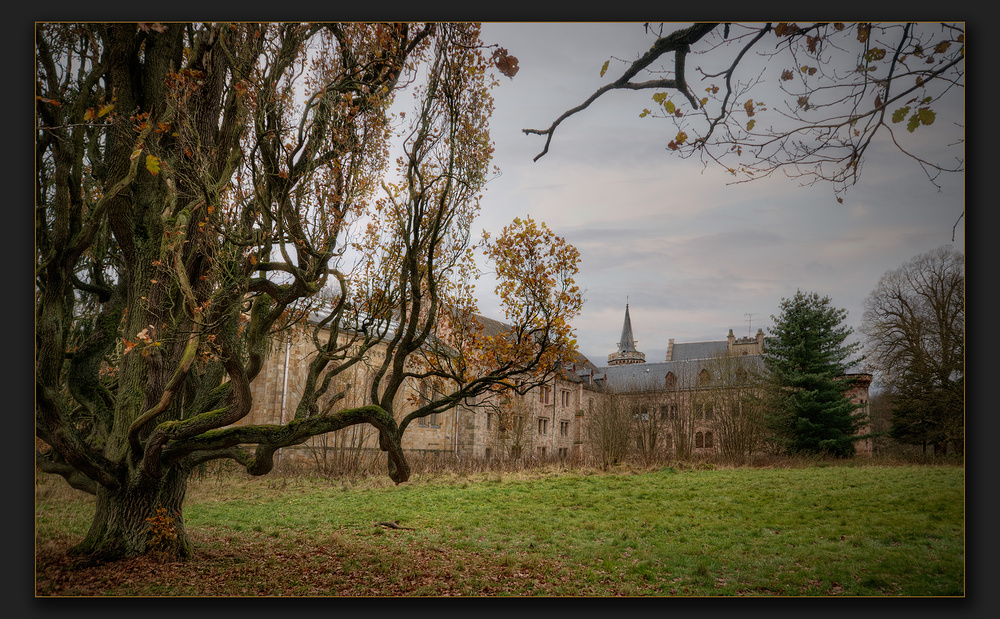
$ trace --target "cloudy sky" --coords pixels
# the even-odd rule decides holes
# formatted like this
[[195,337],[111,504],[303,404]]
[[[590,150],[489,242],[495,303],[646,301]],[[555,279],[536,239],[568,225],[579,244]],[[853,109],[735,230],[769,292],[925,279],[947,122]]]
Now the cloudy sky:
[[[953,227],[964,209],[964,176],[952,175],[938,192],[914,162],[886,148],[866,161],[863,178],[838,204],[829,185],[806,187],[783,177],[734,186],[722,171],[668,154],[672,123],[638,116],[644,107],[651,107],[651,91],[610,93],[561,125],[547,154],[536,162],[531,161],[543,148],[545,138],[522,134],[524,128],[544,129],[563,112],[583,102],[595,89],[615,78],[614,63],[605,78],[600,77],[601,67],[611,56],[630,61],[646,50],[651,40],[640,23],[568,24],[488,23],[483,26],[483,41],[500,44],[519,60],[520,70],[513,79],[503,78],[494,93],[496,108],[491,124],[501,176],[489,182],[478,226],[495,234],[515,217],[530,216],[547,224],[582,252],[579,281],[587,301],[575,324],[581,353],[602,366],[619,339],[627,299],[638,347],[650,362],[664,360],[668,339],[684,342],[724,339],[731,328],[738,337],[772,326],[781,299],[793,296],[797,289],[821,293],[849,312],[848,324],[858,331],[864,298],[874,289],[881,275],[922,253],[952,242]],[[964,123],[961,95],[949,117],[940,110],[935,129],[955,134],[954,123]],[[484,314],[500,317],[500,309],[482,282],[480,304]],[[965,248],[964,217],[955,233],[955,248]],[[927,142],[941,137],[926,130]]]

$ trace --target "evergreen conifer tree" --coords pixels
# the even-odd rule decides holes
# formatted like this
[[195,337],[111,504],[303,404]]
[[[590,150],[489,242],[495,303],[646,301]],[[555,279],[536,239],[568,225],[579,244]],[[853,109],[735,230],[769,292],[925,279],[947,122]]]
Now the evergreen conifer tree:
[[845,342],[854,330],[842,324],[848,311],[833,306],[829,297],[798,291],[792,299],[782,299],[780,304],[781,314],[776,319],[764,351],[764,359],[769,375],[770,410],[768,420],[774,439],[790,453],[830,454],[840,457],[851,457],[855,452],[856,433],[864,421],[858,405],[853,404],[845,395],[852,386],[852,380],[845,375],[850,365],[859,361],[850,359],[862,344]]

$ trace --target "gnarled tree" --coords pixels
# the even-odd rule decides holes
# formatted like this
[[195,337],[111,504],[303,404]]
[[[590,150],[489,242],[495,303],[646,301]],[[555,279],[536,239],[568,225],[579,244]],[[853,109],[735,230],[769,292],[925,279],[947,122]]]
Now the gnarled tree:
[[[575,250],[537,225],[516,224],[513,234],[483,246],[496,262],[500,280],[514,278],[507,294],[509,330],[488,336],[476,327],[470,228],[489,169],[490,66],[476,24],[326,24],[280,23],[199,24],[59,23],[36,26],[36,404],[36,435],[48,447],[37,456],[39,467],[98,497],[92,528],[74,551],[107,559],[142,554],[154,543],[181,557],[191,554],[181,511],[188,475],[200,463],[228,457],[256,476],[270,472],[277,449],[360,423],[375,427],[393,480],[405,481],[410,472],[400,445],[407,423],[474,395],[506,389],[527,389],[555,369],[574,346],[569,321],[580,309]],[[251,387],[276,333],[317,319],[313,340],[317,350],[291,420],[275,425],[234,425],[251,411]],[[338,379],[377,345],[383,354],[364,405],[343,409]],[[414,375],[450,379],[450,388],[399,421],[393,406],[403,381]],[[404,88],[415,91],[416,111],[400,119],[402,142],[394,142],[391,103]],[[392,145],[402,145],[396,175],[387,166]],[[150,518],[177,535],[149,537]],[[323,303],[324,286],[335,292]]]

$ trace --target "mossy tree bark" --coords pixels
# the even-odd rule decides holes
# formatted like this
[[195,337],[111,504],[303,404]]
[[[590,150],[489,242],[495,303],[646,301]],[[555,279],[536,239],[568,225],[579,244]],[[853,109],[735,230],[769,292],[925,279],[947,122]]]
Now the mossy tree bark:
[[182,507],[190,471],[175,469],[171,474],[155,481],[136,476],[113,491],[103,487],[98,489],[94,520],[84,540],[73,548],[70,552],[105,560],[113,560],[140,555],[152,551],[189,559],[193,551],[184,524]]

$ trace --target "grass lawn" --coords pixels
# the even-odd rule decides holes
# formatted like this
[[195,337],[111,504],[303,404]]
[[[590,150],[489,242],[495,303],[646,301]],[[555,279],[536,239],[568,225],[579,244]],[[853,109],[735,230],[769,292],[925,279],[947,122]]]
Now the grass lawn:
[[[185,562],[143,558],[109,565],[82,565],[64,553],[85,534],[94,510],[93,500],[56,479],[40,479],[36,485],[36,595],[249,596],[616,596],[961,596],[965,595],[964,468],[957,466],[885,466],[850,464],[796,468],[695,470],[609,473],[562,471],[461,476],[420,476],[398,487],[383,478],[349,482],[303,477],[212,476],[190,483],[184,518],[195,547],[195,558]],[[396,522],[407,529],[386,528],[375,523]]]

